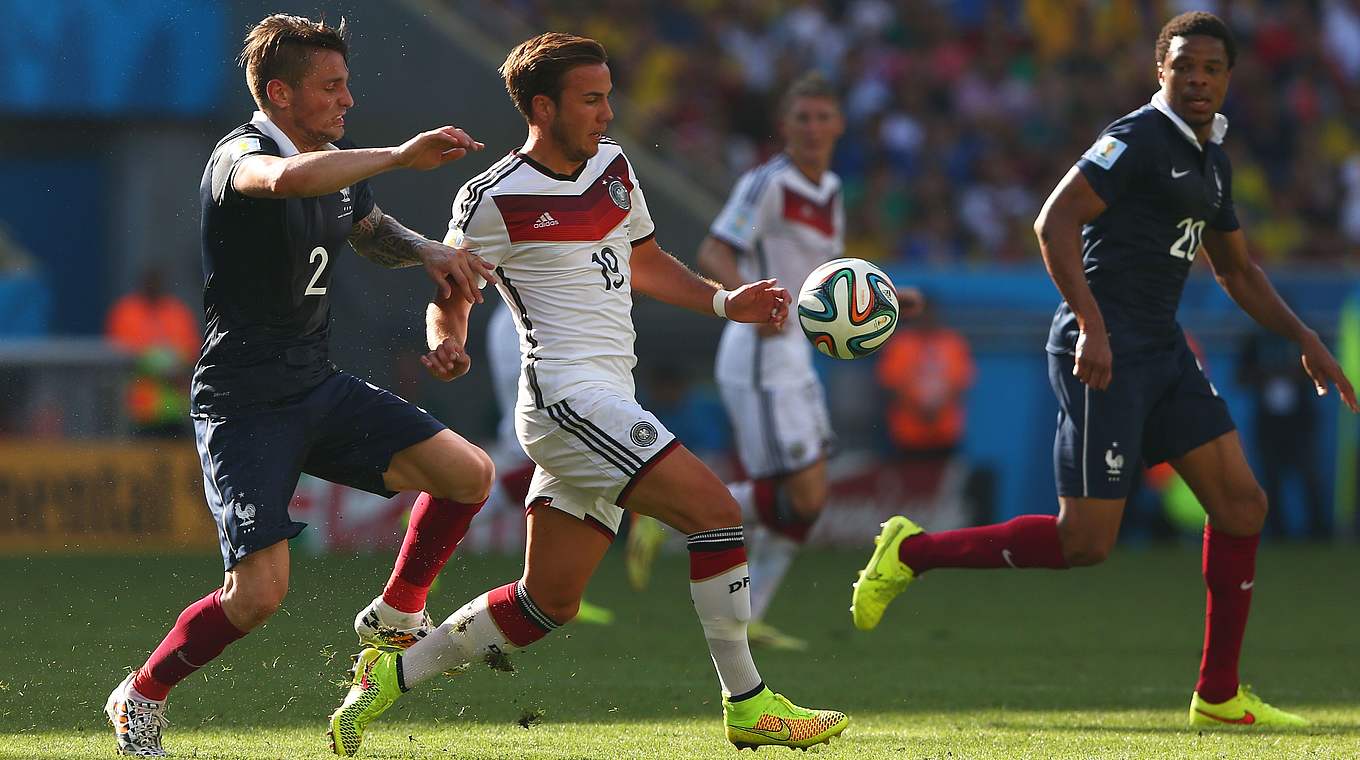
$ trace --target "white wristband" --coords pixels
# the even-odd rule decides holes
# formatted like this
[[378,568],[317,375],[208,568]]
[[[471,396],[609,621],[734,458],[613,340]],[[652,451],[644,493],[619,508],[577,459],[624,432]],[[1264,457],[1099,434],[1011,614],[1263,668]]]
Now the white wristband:
[[717,289],[713,296],[712,307],[714,312],[718,317],[726,319],[727,317],[725,305],[727,298],[731,295],[731,291],[724,289]]

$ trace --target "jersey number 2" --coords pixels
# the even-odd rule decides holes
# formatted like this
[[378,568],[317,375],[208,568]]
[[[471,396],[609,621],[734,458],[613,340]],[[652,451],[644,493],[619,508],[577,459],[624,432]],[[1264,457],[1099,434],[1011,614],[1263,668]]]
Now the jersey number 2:
[[1205,221],[1188,217],[1177,223],[1177,229],[1184,229],[1179,238],[1174,242],[1169,251],[1170,255],[1193,262],[1202,242],[1202,233],[1205,226]]
[[304,293],[304,296],[321,295],[326,295],[327,291],[325,286],[317,286],[328,263],[328,251],[323,247],[318,246],[312,250],[309,259],[309,263],[316,263],[319,259],[319,263]]
[[620,289],[625,279],[619,268],[619,260],[611,248],[607,247],[592,255],[592,260],[600,266],[605,283],[605,290]]

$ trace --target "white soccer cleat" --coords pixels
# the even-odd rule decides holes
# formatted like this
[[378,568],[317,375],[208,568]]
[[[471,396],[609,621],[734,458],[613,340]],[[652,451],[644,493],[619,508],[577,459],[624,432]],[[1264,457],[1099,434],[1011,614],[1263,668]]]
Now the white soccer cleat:
[[124,756],[161,757],[166,755],[161,745],[162,729],[169,724],[165,717],[166,703],[137,699],[130,694],[132,681],[136,673],[130,673],[118,687],[113,690],[106,703],[105,712],[114,729],[119,754]]
[[384,650],[405,650],[428,635],[435,628],[427,611],[421,610],[421,624],[410,628],[401,628],[385,624],[381,619],[378,607],[382,597],[378,597],[356,615],[354,628],[360,644]]

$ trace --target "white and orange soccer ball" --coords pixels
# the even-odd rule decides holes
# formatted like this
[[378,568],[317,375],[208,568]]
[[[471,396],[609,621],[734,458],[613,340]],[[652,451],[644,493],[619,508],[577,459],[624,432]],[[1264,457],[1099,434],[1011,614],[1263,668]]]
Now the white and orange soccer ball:
[[883,345],[892,334],[897,324],[899,307],[895,286],[884,272],[873,264],[859,258],[842,258],[826,262],[813,270],[803,284],[798,297],[797,312],[798,320],[806,336],[821,353],[840,359],[855,359],[871,354]]

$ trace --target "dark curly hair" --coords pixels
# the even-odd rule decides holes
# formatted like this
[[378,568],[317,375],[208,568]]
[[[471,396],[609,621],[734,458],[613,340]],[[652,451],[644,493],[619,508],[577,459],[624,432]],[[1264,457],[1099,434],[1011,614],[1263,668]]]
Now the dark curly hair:
[[1213,14],[1201,11],[1194,11],[1181,14],[1173,18],[1161,29],[1156,42],[1156,54],[1158,64],[1164,62],[1173,38],[1179,36],[1203,35],[1217,38],[1223,42],[1228,58],[1228,66],[1230,70],[1235,64],[1237,53],[1236,42],[1230,29],[1223,21]]

